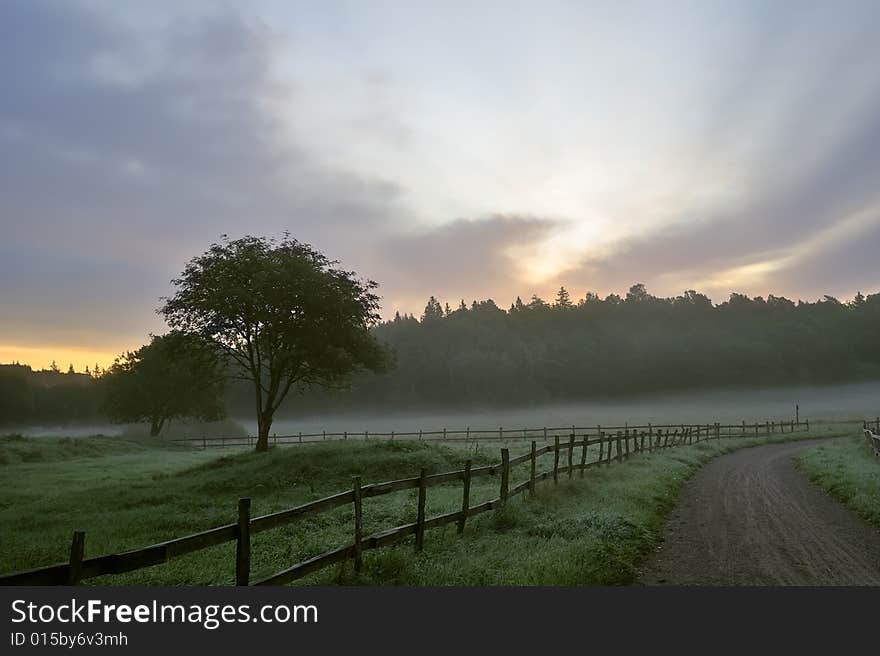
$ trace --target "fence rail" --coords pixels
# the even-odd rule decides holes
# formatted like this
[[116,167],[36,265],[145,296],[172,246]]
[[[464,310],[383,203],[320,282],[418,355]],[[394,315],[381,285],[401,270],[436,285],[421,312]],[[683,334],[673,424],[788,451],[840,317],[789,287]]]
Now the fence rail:
[[[705,431],[721,430],[721,437],[741,436],[746,428],[766,434],[798,429],[804,426],[809,430],[809,420],[792,420],[729,424],[709,423],[637,424],[551,427],[531,428],[465,429],[397,432],[393,431],[387,432],[356,431],[300,433],[285,435],[273,434],[269,439],[270,443],[282,445],[310,444],[331,441],[408,440],[419,441],[510,441],[535,439],[552,440],[555,435],[567,435],[572,432],[597,437],[603,432],[667,429],[691,430],[699,435]],[[254,436],[201,436],[168,439],[169,442],[205,448],[241,446],[253,446],[258,438]]]
[[[875,456],[880,456],[880,434],[875,434],[870,428],[864,427],[864,433],[867,445],[873,452]],[[880,433],[880,429],[878,429],[878,433]]]
[[[501,448],[501,463],[474,468],[469,459],[462,470],[433,474],[422,469],[417,477],[361,485],[360,476],[354,477],[352,489],[288,509],[252,518],[250,514],[250,498],[239,499],[237,521],[200,532],[134,550],[88,558],[84,557],[85,532],[74,531],[68,562],[0,576],[0,585],[77,585],[81,580],[147,568],[180,556],[232,541],[236,541],[235,580],[237,585],[276,585],[293,581],[335,563],[354,559],[356,572],[361,569],[362,551],[393,545],[414,534],[416,550],[423,548],[425,531],[454,523],[459,534],[464,531],[467,519],[502,506],[512,497],[527,492],[534,497],[537,483],[551,478],[556,484],[561,474],[572,478],[577,470],[582,478],[585,470],[621,461],[634,455],[725,437],[755,437],[783,432],[809,431],[809,422],[791,421],[746,424],[681,424],[677,425],[538,429],[545,438],[554,442],[539,448],[532,439],[530,452],[510,459],[508,448]],[[292,523],[306,516],[323,513],[347,505],[354,506],[353,542],[307,559],[262,579],[250,581],[251,535]],[[418,488],[416,521],[366,536],[362,535],[362,499]],[[462,504],[460,510],[425,518],[427,487],[462,481]],[[473,477],[498,476],[500,480],[498,497],[470,506],[470,487]],[[530,462],[529,479],[510,486],[510,468]],[[537,459],[553,453],[553,469],[537,472]],[[596,460],[588,462],[589,447],[599,447]],[[575,451],[580,448],[580,459],[575,463]]]

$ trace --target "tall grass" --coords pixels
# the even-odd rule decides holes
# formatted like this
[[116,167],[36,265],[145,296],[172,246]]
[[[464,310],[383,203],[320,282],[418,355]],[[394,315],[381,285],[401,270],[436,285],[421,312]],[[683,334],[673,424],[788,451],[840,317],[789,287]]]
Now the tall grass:
[[860,431],[846,439],[810,449],[801,454],[797,461],[799,468],[814,482],[862,516],[873,523],[880,525],[880,460],[867,445]]
[[[423,467],[434,473],[459,469],[468,458],[478,465],[499,462],[499,444],[453,444],[379,441],[317,444],[302,448],[279,447],[264,455],[242,449],[224,452],[173,448],[157,443],[100,438],[68,441],[0,439],[4,485],[0,503],[0,571],[6,572],[65,561],[72,530],[86,530],[86,556],[139,547],[234,521],[238,497],[251,497],[253,516],[281,510],[349,488],[354,474],[367,483],[413,476]],[[540,484],[536,500],[517,496],[502,510],[470,519],[463,537],[452,527],[429,531],[424,553],[414,554],[411,543],[365,553],[365,570],[356,577],[350,563],[318,572],[302,582],[315,584],[517,585],[624,584],[632,581],[640,558],[655,545],[658,529],[684,481],[707,459],[729,450],[768,441],[763,438],[723,439],[634,457],[626,462],[587,470],[583,479],[562,477],[559,485]],[[252,579],[258,579],[311,556],[353,541],[352,507],[345,507],[252,537]],[[140,571],[88,581],[97,584],[230,584],[233,580],[234,544],[226,544]],[[415,520],[416,491],[408,491],[367,499],[364,503],[364,534]],[[427,500],[428,516],[460,508],[461,483],[429,488]],[[472,505],[498,496],[499,481],[493,477],[474,478],[471,493]],[[512,485],[528,478],[527,463],[512,471]],[[512,456],[528,450],[529,442],[510,442]],[[552,455],[541,460],[539,471],[552,466]],[[775,438],[816,437],[816,432]]]

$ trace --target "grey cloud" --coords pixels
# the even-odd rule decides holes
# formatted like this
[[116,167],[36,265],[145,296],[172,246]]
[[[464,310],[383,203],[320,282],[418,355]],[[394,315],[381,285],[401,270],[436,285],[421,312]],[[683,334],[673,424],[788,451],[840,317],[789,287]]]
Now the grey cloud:
[[[785,116],[787,120],[762,138],[760,145],[766,156],[759,158],[748,173],[752,182],[744,198],[710,211],[689,208],[685,199],[678,221],[617,242],[606,254],[589,256],[561,277],[585,288],[620,290],[636,280],[651,284],[671,278],[697,280],[708,278],[718,271],[785,257],[853,214],[880,203],[880,113],[880,69],[863,63],[880,59],[880,42],[857,24],[852,28],[851,43],[817,43],[809,61],[816,64],[802,94],[793,94],[796,101]],[[747,74],[735,75],[724,107],[716,107],[718,134],[704,132],[700,146],[700,165],[691,184],[697,190],[704,179],[719,180],[742,171],[725,169],[728,153],[736,148],[736,140],[752,139],[746,117],[749,107],[761,104],[755,97],[768,90],[768,79],[759,68],[746,84]],[[798,268],[817,285],[811,290],[792,275],[773,276],[752,293],[820,294],[854,289],[870,275],[858,269],[849,269],[846,252],[828,245],[841,261],[824,260],[829,275],[815,275]],[[856,92],[864,93],[854,117],[844,120],[834,112]],[[772,68],[774,49],[761,46],[761,65]],[[861,238],[868,248],[880,249],[878,234],[868,232]],[[658,293],[674,293],[681,290],[661,288]],[[719,295],[738,290],[713,290]],[[848,286],[844,281],[843,271],[848,271]],[[852,75],[853,68],[864,75]],[[828,132],[840,135],[829,139]]]
[[355,238],[361,231],[368,242],[379,223],[397,215],[400,191],[395,184],[321,166],[292,142],[268,105],[294,93],[271,77],[269,64],[275,41],[266,28],[228,12],[172,24],[157,41],[128,31],[75,3],[11,0],[0,5],[0,195],[3,199],[0,274],[0,299],[15,310],[0,317],[0,329],[6,342],[54,340],[65,324],[67,338],[156,329],[155,305],[185,261],[223,234],[278,233],[286,229],[343,260],[356,256],[365,241]]
[[460,219],[426,231],[394,237],[385,242],[379,250],[381,260],[375,263],[384,270],[388,288],[394,290],[397,300],[417,307],[431,294],[439,295],[450,294],[446,301],[470,300],[492,298],[501,305],[518,294],[524,294],[525,282],[517,276],[518,266],[509,250],[524,248],[541,241],[563,225],[558,221],[528,216],[497,215],[476,220]]

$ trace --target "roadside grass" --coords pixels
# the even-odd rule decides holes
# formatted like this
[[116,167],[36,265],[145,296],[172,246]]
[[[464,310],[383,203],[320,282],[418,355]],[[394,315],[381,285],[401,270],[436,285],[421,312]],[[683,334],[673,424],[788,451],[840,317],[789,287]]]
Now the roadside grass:
[[[235,521],[238,497],[251,497],[253,517],[288,508],[350,488],[353,474],[361,474],[365,483],[414,476],[423,466],[433,473],[461,468],[467,457],[482,465],[497,460],[477,452],[415,442],[334,443],[275,449],[267,456],[243,449],[219,451],[175,448],[161,443],[106,443],[104,438],[82,438],[78,449],[89,457],[68,457],[68,442],[41,438],[36,448],[42,459],[1,466],[3,489],[0,499],[0,572],[10,572],[65,561],[72,530],[86,530],[86,556],[140,547]],[[254,578],[272,573],[296,561],[351,541],[352,511],[350,507],[308,518],[295,524],[254,536],[252,570]],[[105,584],[220,584],[233,582],[234,543],[195,553],[149,569],[90,581]],[[415,491],[370,499],[365,509],[365,531],[375,531],[415,519]],[[443,512],[459,501],[460,490],[432,488],[427,512]],[[23,451],[19,439],[0,439],[0,454],[11,460]],[[494,484],[473,486],[474,503],[492,498]]]
[[587,470],[583,479],[561,479],[558,487],[550,483],[539,485],[537,499],[517,498],[501,511],[469,520],[464,536],[456,536],[454,527],[426,533],[424,552],[415,555],[409,543],[364,555],[364,569],[358,577],[349,562],[335,571],[327,570],[304,582],[317,584],[414,585],[627,585],[635,580],[639,563],[658,543],[661,527],[687,479],[711,458],[741,448],[796,439],[811,439],[849,434],[853,431],[834,427],[803,434],[779,435],[769,438],[732,438],[636,456],[620,465],[615,464]]
[[[432,473],[460,469],[468,458],[478,465],[498,462],[500,443],[341,442],[273,449],[269,456],[248,450],[205,451],[116,438],[82,438],[75,447],[69,441],[41,439],[38,445],[0,438],[0,464],[4,484],[0,502],[0,573],[65,561],[72,530],[86,530],[86,556],[136,548],[235,521],[238,497],[252,498],[252,517],[291,507],[349,488],[352,475],[361,474],[364,484],[417,475],[422,466]],[[627,584],[633,581],[639,560],[655,546],[660,527],[686,479],[710,458],[737,448],[791,439],[851,434],[838,428],[764,438],[731,438],[632,457],[626,462],[586,470],[584,478],[539,484],[537,498],[516,497],[503,509],[469,519],[463,537],[452,526],[427,532],[425,552],[415,554],[411,543],[364,553],[364,570],[356,576],[350,562],[313,574],[300,583],[360,585],[542,585]],[[352,542],[353,510],[348,506],[252,537],[252,581],[327,550]],[[233,583],[234,543],[228,543],[137,572],[88,580],[92,584],[206,585]],[[413,490],[364,500],[364,535],[415,520],[417,492]],[[460,508],[461,484],[428,488],[427,516]],[[498,496],[498,481],[494,476],[473,479],[470,502],[474,505]],[[528,463],[512,470],[511,486],[528,478]],[[513,456],[530,449],[527,440],[507,443]],[[539,472],[552,467],[551,454],[539,460]]]
[[797,458],[797,467],[815,483],[870,522],[880,525],[880,459],[868,448],[860,429],[852,437],[806,450]]

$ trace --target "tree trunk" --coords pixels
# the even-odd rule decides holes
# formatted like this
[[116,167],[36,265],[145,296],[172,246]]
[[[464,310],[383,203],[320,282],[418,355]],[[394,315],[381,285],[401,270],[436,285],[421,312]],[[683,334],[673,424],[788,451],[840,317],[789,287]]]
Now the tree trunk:
[[258,419],[258,437],[255,449],[258,452],[267,452],[269,447],[268,437],[273,418],[271,414],[261,414]]

